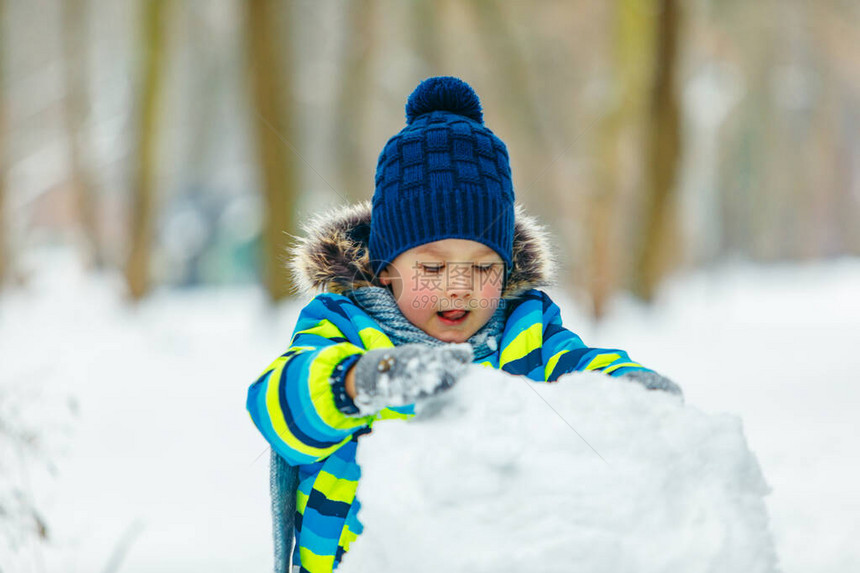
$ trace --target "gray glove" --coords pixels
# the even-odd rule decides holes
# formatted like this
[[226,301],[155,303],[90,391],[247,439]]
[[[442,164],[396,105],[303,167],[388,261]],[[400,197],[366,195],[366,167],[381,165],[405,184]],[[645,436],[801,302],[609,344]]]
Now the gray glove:
[[466,369],[473,359],[472,347],[469,343],[451,344],[436,347],[418,343],[413,343],[391,348],[370,350],[355,363],[355,395],[354,402],[361,416],[370,415],[386,407],[412,404],[419,400],[436,394],[452,386]]
[[637,370],[623,374],[619,377],[636,381],[642,384],[646,388],[650,390],[659,390],[666,391],[672,394],[683,396],[681,388],[671,380],[653,371]]

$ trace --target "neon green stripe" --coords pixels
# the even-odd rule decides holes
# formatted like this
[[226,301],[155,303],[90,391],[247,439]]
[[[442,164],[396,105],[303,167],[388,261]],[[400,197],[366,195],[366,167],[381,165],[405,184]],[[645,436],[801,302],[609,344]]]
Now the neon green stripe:
[[324,319],[312,327],[298,332],[293,336],[294,340],[299,334],[315,334],[326,338],[341,337],[344,335],[337,326],[327,319]]
[[305,350],[312,350],[316,347],[308,346],[290,346],[286,351],[292,351],[295,353],[287,357],[282,356],[276,359],[262,372],[258,378],[260,378],[266,374],[283,365],[289,359]]
[[404,414],[388,408],[384,408],[384,409],[380,411],[374,416],[376,420],[391,420],[395,419],[404,420],[412,418],[415,415],[411,414]]
[[596,356],[586,367],[585,370],[595,370],[603,368],[607,366],[616,360],[620,359],[620,355],[616,353],[607,353]]
[[394,347],[394,345],[388,337],[381,330],[371,327],[367,327],[359,331],[359,336],[366,350],[378,348],[387,348]]
[[261,373],[260,378],[266,374],[271,372],[277,368],[282,366],[286,362],[287,358],[283,357],[280,357],[275,360]]
[[348,356],[363,352],[359,347],[349,343],[339,343],[321,349],[309,366],[308,382],[310,397],[315,411],[324,423],[335,429],[347,430],[366,425],[368,420],[363,417],[347,416],[337,409],[331,387],[330,378],[335,367],[339,362]]
[[303,514],[306,508],[309,499],[309,495],[305,494],[299,490],[297,490],[296,508],[299,513]]
[[328,472],[320,471],[314,481],[313,488],[323,494],[328,500],[343,502],[351,504],[354,499],[358,482],[351,480],[336,477]]
[[548,380],[551,374],[554,370],[559,360],[563,354],[569,352],[569,350],[562,350],[557,353],[550,358],[545,368],[545,372],[544,379]]
[[345,526],[343,530],[339,541],[339,545],[343,547],[345,551],[349,551],[350,544],[358,538],[358,535],[350,530],[348,526]]
[[316,573],[329,572],[333,571],[335,557],[334,555],[324,556],[317,555],[305,547],[300,547],[300,559],[302,567],[312,573]]
[[613,365],[606,368],[604,372],[608,374],[620,368],[627,367],[643,367],[639,364],[634,362],[627,362]]
[[288,429],[283,412],[280,407],[279,396],[279,386],[282,371],[286,362],[286,359],[279,358],[276,363],[281,362],[272,371],[267,381],[266,394],[266,408],[269,419],[276,434],[291,448],[303,454],[317,458],[328,456],[350,440],[352,436],[347,436],[344,440],[332,446],[324,448],[319,448],[306,445],[293,435]]
[[532,350],[541,346],[542,338],[542,329],[543,325],[540,323],[535,323],[530,326],[518,334],[510,344],[502,350],[499,361],[500,367],[508,363],[523,357]]

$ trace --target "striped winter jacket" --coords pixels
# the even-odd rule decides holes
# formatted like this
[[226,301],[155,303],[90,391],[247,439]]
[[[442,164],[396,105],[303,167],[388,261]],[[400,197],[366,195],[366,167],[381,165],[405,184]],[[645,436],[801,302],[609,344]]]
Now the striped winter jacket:
[[[287,351],[275,360],[251,386],[246,404],[255,425],[279,455],[299,469],[296,516],[294,564],[311,573],[332,571],[361,531],[356,493],[360,472],[356,459],[358,440],[377,420],[410,418],[412,406],[385,409],[373,416],[353,417],[339,411],[330,381],[339,363],[367,350],[394,346],[375,321],[349,298],[349,290],[370,284],[366,246],[370,209],[366,203],[317,220],[309,227],[310,235],[294,250],[292,264],[294,276],[302,287],[326,289],[302,309]],[[518,209],[512,269],[503,294],[507,302],[507,316],[498,350],[479,364],[538,381],[553,381],[566,372],[597,369],[613,376],[644,368],[620,350],[588,348],[578,336],[563,326],[557,305],[542,291],[534,287],[548,283],[551,260],[542,229]]]

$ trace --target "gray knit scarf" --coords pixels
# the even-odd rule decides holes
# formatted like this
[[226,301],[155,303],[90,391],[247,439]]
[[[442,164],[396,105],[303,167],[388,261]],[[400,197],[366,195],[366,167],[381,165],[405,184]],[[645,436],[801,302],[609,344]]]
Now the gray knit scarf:
[[[376,321],[382,330],[396,346],[408,343],[423,343],[433,346],[438,346],[446,343],[429,335],[414,325],[402,314],[393,295],[387,288],[372,286],[358,288],[350,292],[349,296]],[[506,317],[504,299],[500,299],[500,303],[487,323],[466,341],[472,345],[476,360],[485,358],[493,354],[499,347],[500,340]]]

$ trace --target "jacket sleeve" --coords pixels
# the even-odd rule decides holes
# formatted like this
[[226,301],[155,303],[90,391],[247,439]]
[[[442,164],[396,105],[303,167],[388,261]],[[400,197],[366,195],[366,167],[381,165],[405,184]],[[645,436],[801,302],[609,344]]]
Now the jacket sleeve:
[[543,292],[543,334],[542,355],[546,381],[556,381],[562,374],[578,371],[600,371],[612,376],[621,376],[637,371],[652,372],[630,358],[624,350],[587,347],[580,337],[563,326],[559,307]]
[[255,425],[277,453],[292,465],[306,464],[324,459],[351,440],[354,433],[365,428],[374,420],[374,416],[360,417],[347,415],[339,408],[338,400],[332,388],[332,381],[366,351],[360,340],[350,341],[326,314],[326,306],[315,299],[301,313],[288,350],[273,362],[251,386],[248,393],[247,408]]

